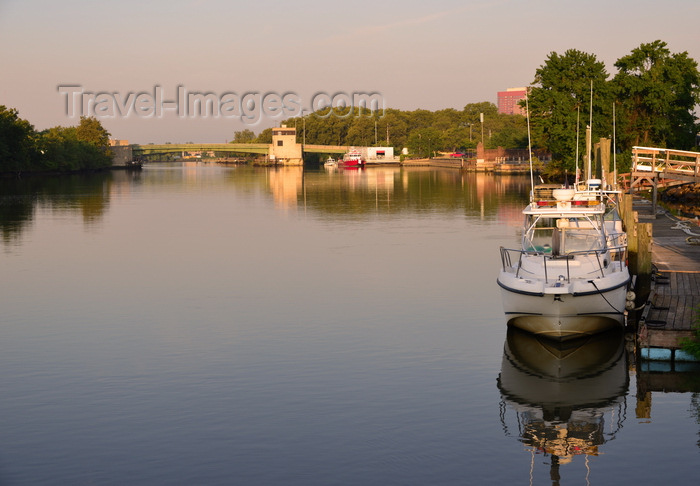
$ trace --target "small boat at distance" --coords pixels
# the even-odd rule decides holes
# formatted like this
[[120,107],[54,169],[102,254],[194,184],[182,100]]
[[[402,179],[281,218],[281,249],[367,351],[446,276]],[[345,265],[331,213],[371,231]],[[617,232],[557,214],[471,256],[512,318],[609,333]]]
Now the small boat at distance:
[[626,297],[631,279],[627,265],[627,239],[620,222],[611,218],[616,214],[604,200],[609,195],[592,181],[582,190],[535,186],[532,192],[531,202],[523,211],[525,218],[521,248],[517,249],[500,248],[502,268],[497,279],[508,324],[540,336],[558,340],[566,340],[602,332],[611,328],[624,326]]
[[346,153],[343,157],[338,163],[338,167],[362,167],[365,165],[365,161],[362,156],[361,151],[353,149]]

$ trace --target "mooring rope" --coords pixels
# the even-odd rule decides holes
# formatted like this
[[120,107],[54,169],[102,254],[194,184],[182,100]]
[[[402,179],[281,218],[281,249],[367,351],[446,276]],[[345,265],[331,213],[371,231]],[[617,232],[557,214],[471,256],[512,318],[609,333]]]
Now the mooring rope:
[[[682,220],[672,215],[668,211],[660,210],[656,213],[663,214],[672,221],[675,221],[675,225],[670,228],[673,229],[683,230],[682,231],[689,235],[686,239],[686,243],[693,245],[700,245],[700,234],[694,233],[691,229],[690,222],[686,220]],[[697,224],[697,217],[695,220]]]

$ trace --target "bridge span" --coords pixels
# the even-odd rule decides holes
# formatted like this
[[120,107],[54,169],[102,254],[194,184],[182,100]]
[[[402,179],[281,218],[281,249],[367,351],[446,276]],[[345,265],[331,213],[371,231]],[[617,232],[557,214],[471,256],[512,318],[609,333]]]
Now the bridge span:
[[144,156],[156,154],[208,151],[238,153],[268,154],[269,148],[269,144],[259,143],[192,143],[190,144],[156,144],[140,145],[136,144],[132,145],[132,150],[134,157]]
[[652,185],[652,214],[656,214],[658,185],[672,184],[700,183],[700,153],[662,148],[641,147],[635,146],[632,150],[632,163],[629,186],[630,193],[645,183]]
[[[192,143],[190,144],[152,144],[144,145],[132,144],[132,151],[134,156],[141,156],[157,154],[189,152],[209,151],[235,153],[268,154],[270,145],[271,144],[259,143]],[[308,145],[299,144],[303,153],[343,154],[348,152],[351,148],[350,146],[307,144]]]
[[277,165],[303,165],[303,155],[307,153],[328,154],[344,154],[353,149],[358,149],[366,153],[367,160],[371,161],[374,158],[382,162],[394,161],[393,147],[354,147],[339,145],[304,144],[298,142],[296,128],[283,126],[272,129],[272,143],[204,143],[129,145],[133,158],[140,158],[159,154],[193,152],[216,152],[225,154],[242,153],[264,155],[270,163]]
[[245,153],[252,154],[265,155],[270,162],[281,165],[303,165],[303,153],[317,153],[340,154],[346,153],[350,148],[346,146],[305,145],[298,142],[296,128],[283,126],[272,129],[272,143],[236,143],[214,144],[166,144],[132,145],[133,157],[141,157],[156,154],[194,152]]

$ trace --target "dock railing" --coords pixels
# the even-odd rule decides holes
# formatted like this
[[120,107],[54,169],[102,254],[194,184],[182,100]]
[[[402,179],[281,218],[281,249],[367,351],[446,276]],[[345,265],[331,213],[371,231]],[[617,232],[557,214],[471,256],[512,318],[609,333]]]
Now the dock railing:
[[634,176],[637,173],[630,185],[633,186],[640,180],[644,173],[658,175],[658,178],[684,181],[689,182],[700,182],[700,153],[694,152],[661,148],[639,147],[633,147],[632,152],[632,172]]

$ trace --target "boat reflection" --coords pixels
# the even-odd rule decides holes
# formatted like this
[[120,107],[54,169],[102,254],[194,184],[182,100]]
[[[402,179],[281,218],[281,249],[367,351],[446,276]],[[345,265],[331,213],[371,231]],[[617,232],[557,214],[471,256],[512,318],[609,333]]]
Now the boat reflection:
[[529,333],[513,328],[508,330],[498,385],[501,395],[501,419],[506,435],[516,435],[533,455],[540,454],[550,458],[550,478],[558,484],[560,465],[571,462],[576,455],[584,455],[588,466],[588,456],[597,456],[601,445],[612,439],[621,427],[626,415],[626,398],[629,382],[623,332],[613,331],[574,341],[561,343],[539,338]]

